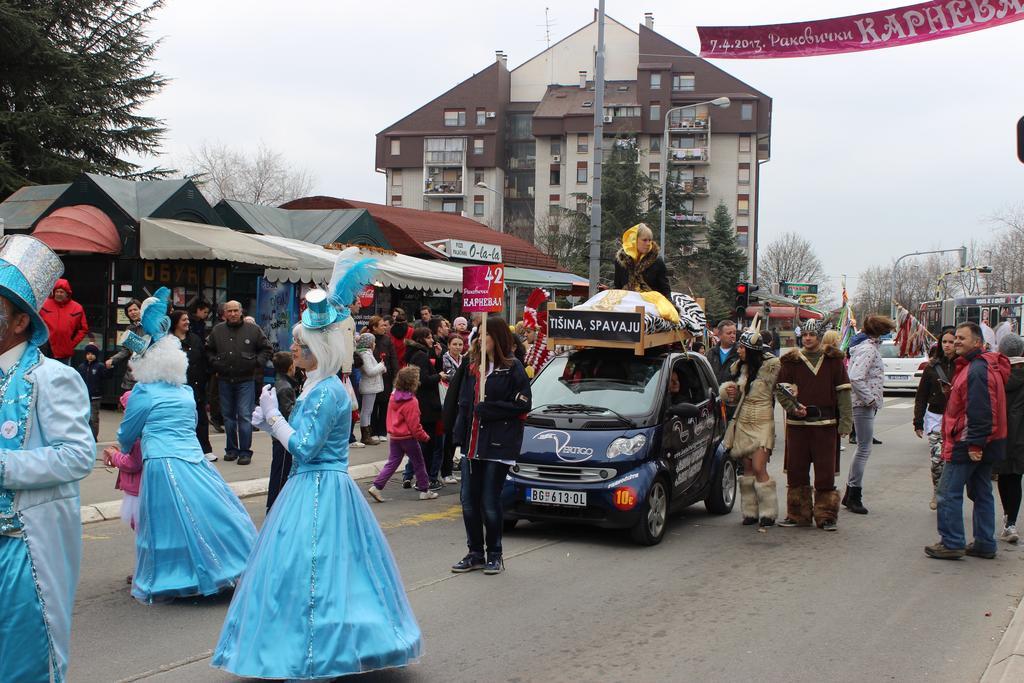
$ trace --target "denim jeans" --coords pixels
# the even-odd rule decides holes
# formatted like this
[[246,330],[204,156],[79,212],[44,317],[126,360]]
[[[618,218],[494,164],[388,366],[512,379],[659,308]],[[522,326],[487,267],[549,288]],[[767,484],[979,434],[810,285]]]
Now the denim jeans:
[[975,548],[981,551],[995,551],[995,506],[991,480],[992,464],[980,462],[945,462],[939,483],[937,497],[937,525],[941,541],[946,548],[963,549],[966,545],[963,515],[963,500],[965,485],[968,497],[973,501],[973,531]]
[[251,444],[252,440],[252,428],[251,417],[255,407],[254,381],[248,379],[243,381],[235,383],[219,380],[219,394],[220,404],[227,440],[225,450],[227,454],[245,455],[252,456]]
[[509,466],[497,461],[463,458],[461,464],[462,473],[461,494],[461,502],[469,552],[480,556],[484,556],[485,544],[488,556],[502,555],[503,512],[501,495]]
[[855,431],[857,435],[857,450],[850,467],[848,478],[848,486],[862,487],[863,478],[868,459],[871,453],[873,440],[873,427],[877,409],[872,406],[853,406],[853,419]]

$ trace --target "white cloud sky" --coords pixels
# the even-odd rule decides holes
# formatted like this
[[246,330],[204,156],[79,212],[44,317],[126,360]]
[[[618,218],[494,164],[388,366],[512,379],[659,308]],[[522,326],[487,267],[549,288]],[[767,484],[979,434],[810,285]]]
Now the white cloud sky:
[[[973,237],[987,238],[991,229],[985,219],[998,210],[1024,200],[1024,165],[1015,160],[1015,123],[1024,113],[1024,25],[1023,21],[962,36],[892,49],[824,57],[777,60],[716,60],[716,64],[774,98],[772,160],[763,167],[760,214],[762,247],[782,232],[795,229],[811,239],[831,276],[848,273],[853,291],[859,271],[909,251],[955,247]],[[384,202],[384,177],[374,171],[374,135],[380,130],[493,61],[497,48],[505,51],[513,68],[544,48],[545,4],[549,5],[552,42],[591,21],[596,1],[490,3],[455,0],[439,3],[296,0],[286,3],[258,0],[170,0],[150,29],[164,40],[154,66],[173,81],[144,110],[167,121],[166,162],[182,166],[188,151],[206,140],[252,150],[262,141],[317,177],[314,193]],[[696,25],[749,25],[825,18],[900,6],[900,0],[835,0],[828,2],[736,0],[726,3],[608,0],[607,14],[635,28],[648,10],[655,14],[655,30],[697,53]]]

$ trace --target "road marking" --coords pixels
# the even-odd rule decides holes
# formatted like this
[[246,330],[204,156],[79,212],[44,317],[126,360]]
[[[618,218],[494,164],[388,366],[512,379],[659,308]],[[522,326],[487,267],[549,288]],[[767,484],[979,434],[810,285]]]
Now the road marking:
[[130,683],[155,676],[211,658],[214,650],[208,650],[204,652],[187,658],[163,665],[157,668],[119,680],[118,683]]
[[[433,579],[425,580],[407,589],[407,593],[418,591],[465,575],[465,573],[456,573],[452,572]],[[514,553],[503,555],[504,559],[512,559],[562,543],[564,539],[555,539],[557,540],[548,541],[519,551]]]
[[441,511],[426,513],[400,519],[398,521],[379,524],[383,530],[389,530],[411,526],[418,526],[427,523],[438,521],[451,520],[460,518],[462,514],[462,509],[461,505],[455,505]]

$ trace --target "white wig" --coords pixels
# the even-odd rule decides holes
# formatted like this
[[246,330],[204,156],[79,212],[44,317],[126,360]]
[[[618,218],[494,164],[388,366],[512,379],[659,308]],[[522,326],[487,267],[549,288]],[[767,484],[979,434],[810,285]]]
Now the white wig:
[[346,335],[342,327],[338,322],[324,328],[315,330],[306,328],[300,323],[295,325],[292,330],[293,339],[301,346],[307,347],[310,354],[317,359],[317,368],[309,372],[307,376],[307,384],[311,386],[324,379],[337,374],[341,367],[345,354],[353,355],[353,340],[346,340]]
[[186,373],[188,364],[187,357],[181,347],[180,341],[176,336],[168,334],[154,343],[148,348],[143,356],[133,358],[128,362],[137,383],[153,383],[162,381],[174,385],[184,385],[186,381]]

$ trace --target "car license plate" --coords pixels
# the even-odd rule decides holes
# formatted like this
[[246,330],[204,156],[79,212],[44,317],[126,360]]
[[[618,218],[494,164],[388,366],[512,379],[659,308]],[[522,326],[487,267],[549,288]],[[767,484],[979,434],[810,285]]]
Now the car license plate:
[[894,381],[900,381],[909,380],[911,376],[907,375],[890,375],[889,378],[890,379]]
[[529,488],[526,493],[526,500],[531,503],[566,506],[583,507],[587,506],[587,493],[579,491],[568,491],[534,488]]

